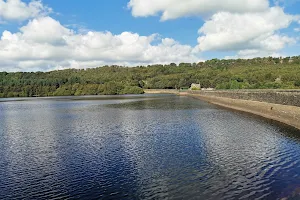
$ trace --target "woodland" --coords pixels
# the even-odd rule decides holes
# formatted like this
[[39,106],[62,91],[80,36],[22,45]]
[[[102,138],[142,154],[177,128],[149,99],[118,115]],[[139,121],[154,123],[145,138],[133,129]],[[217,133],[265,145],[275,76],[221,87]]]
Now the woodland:
[[176,89],[189,88],[192,83],[200,83],[202,88],[229,89],[300,89],[300,56],[280,58],[267,57],[265,58],[243,59],[214,59],[203,62],[195,63],[186,63],[162,65],[161,64],[153,65],[132,67],[118,66],[104,66],[96,68],[78,69],[70,69],[45,72],[16,72],[12,73],[4,72],[0,72],[0,97],[20,97],[69,96],[92,95],[143,94],[145,89]]

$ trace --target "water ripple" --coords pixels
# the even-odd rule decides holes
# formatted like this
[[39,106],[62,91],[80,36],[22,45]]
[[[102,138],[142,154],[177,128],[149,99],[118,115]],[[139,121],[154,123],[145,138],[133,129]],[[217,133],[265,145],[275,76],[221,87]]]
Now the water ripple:
[[154,96],[147,95],[112,98],[57,98],[1,102],[0,123],[0,199],[205,199],[209,200],[228,199],[294,199],[300,197],[300,136],[299,131],[275,122],[250,115],[219,108],[200,101],[183,97],[158,95]]

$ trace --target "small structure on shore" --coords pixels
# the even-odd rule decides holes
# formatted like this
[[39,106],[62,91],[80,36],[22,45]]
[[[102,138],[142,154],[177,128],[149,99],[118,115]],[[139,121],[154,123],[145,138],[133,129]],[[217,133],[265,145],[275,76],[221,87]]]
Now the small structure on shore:
[[190,89],[191,90],[201,90],[201,84],[192,83]]

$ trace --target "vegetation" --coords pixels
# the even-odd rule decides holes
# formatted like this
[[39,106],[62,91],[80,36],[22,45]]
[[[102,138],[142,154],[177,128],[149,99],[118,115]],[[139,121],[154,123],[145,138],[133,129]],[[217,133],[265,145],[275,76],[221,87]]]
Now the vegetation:
[[139,94],[143,93],[143,89],[176,89],[188,87],[193,83],[200,83],[203,88],[232,89],[291,89],[300,88],[300,56],[295,57],[279,58],[258,58],[245,60],[241,59],[233,60],[223,60],[215,59],[204,62],[196,63],[187,63],[164,65],[140,66],[131,68],[118,66],[106,66],[97,68],[81,70],[75,69],[70,69],[58,71],[44,72],[20,72],[14,73],[0,72],[0,97],[21,97],[44,96],[88,95],[98,95],[103,94],[107,95],[124,94]]

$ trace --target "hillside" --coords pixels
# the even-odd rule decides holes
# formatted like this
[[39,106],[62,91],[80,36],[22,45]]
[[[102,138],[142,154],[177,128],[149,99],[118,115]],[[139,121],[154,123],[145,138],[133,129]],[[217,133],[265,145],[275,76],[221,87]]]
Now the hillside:
[[0,72],[0,97],[21,97],[44,96],[88,95],[98,95],[103,94],[107,95],[124,94],[138,94],[143,93],[143,89],[173,89],[185,87],[189,87],[191,83],[201,83],[201,86],[206,88],[211,87],[219,89],[293,89],[300,88],[300,56],[295,57],[279,58],[265,58],[226,60],[221,60],[215,59],[204,62],[196,63],[182,63],[178,65],[172,63],[168,65],[156,65],[131,67],[113,66],[109,66],[87,69],[71,69],[47,72],[18,72],[14,73]]

